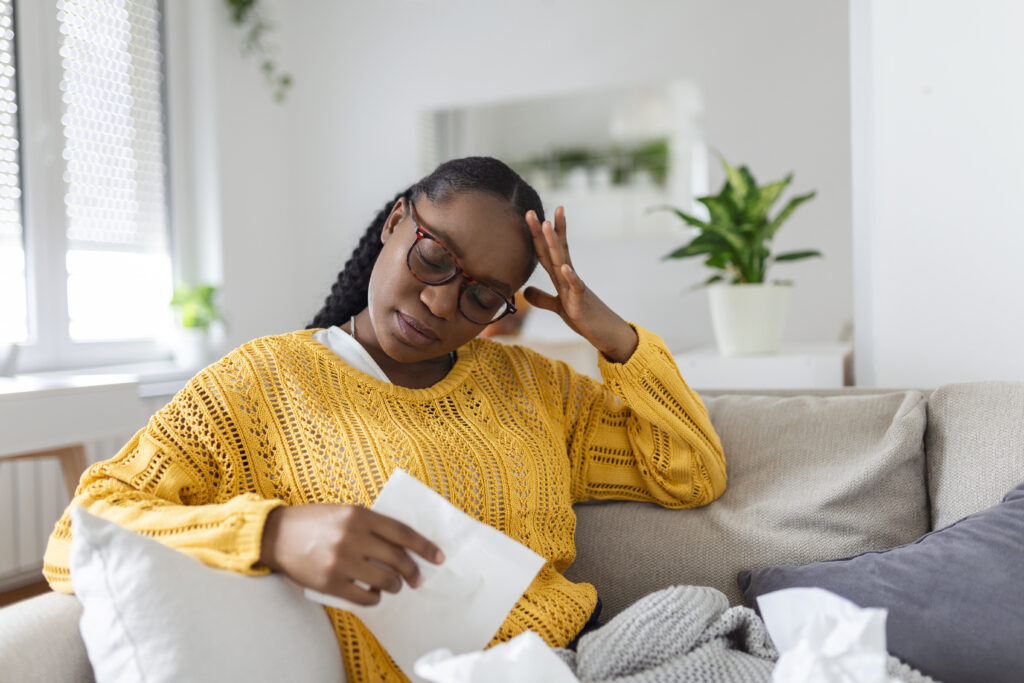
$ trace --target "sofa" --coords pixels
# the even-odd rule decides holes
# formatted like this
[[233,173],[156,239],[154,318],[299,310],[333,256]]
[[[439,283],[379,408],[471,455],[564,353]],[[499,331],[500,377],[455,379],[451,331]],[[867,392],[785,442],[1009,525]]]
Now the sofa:
[[[1024,382],[986,382],[949,384],[930,391],[850,388],[800,391],[701,391],[727,456],[729,483],[723,496],[706,507],[673,511],[650,504],[618,501],[594,501],[577,505],[577,559],[566,573],[572,580],[593,582],[603,603],[602,623],[648,593],[673,585],[707,585],[722,591],[734,606],[745,602],[736,574],[748,570],[821,562],[904,546],[931,532],[997,504],[1007,492],[1024,481]],[[75,597],[50,592],[0,610],[0,679],[15,681],[88,681],[94,679],[78,628],[81,606]],[[963,595],[928,595],[933,604],[963,599]],[[927,661],[911,663],[929,674]]]

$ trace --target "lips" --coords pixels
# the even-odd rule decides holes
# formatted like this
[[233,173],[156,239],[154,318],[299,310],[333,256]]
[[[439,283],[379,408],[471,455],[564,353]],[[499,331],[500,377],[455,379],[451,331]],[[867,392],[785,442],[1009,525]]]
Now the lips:
[[420,345],[439,340],[438,335],[430,328],[421,322],[400,312],[397,312],[399,326],[408,338],[411,341]]

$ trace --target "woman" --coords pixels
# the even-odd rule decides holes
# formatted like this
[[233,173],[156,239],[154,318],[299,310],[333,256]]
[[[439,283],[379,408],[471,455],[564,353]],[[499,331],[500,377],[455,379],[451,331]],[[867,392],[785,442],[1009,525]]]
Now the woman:
[[[253,574],[279,570],[303,585],[362,604],[375,604],[382,590],[396,592],[420,582],[411,553],[442,563],[439,549],[404,525],[368,509],[394,468],[403,468],[468,513],[534,550],[548,560],[491,642],[505,641],[530,628],[553,646],[565,646],[596,621],[598,600],[593,585],[571,583],[561,575],[575,557],[573,503],[597,497],[649,501],[671,508],[708,504],[723,492],[726,479],[723,452],[700,398],[685,385],[668,350],[657,336],[618,317],[583,283],[571,265],[562,208],[547,222],[538,195],[502,162],[484,156],[449,161],[389,202],[369,227],[309,329],[248,342],[198,374],[115,457],[88,469],[72,502],[193,555],[212,566]],[[556,294],[527,288],[528,302],[554,312],[597,349],[603,384],[528,349],[477,338],[487,324],[513,311],[515,298],[538,262],[550,275]],[[375,639],[350,612],[329,608],[351,681],[403,677]],[[66,513],[51,536],[43,570],[53,589],[71,593],[68,557],[70,530]]]

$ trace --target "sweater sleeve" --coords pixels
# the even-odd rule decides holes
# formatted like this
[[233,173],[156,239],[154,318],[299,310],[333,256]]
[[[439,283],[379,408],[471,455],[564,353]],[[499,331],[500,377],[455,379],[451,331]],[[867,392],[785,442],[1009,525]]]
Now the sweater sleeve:
[[722,446],[699,395],[686,385],[670,352],[658,336],[630,322],[638,334],[639,344],[626,363],[614,363],[598,353],[603,385],[562,365],[562,383],[574,503],[592,499],[619,499],[654,502],[669,508],[695,507],[709,503],[725,492],[726,466]]
[[75,505],[193,556],[210,566],[251,574],[266,574],[269,569],[254,566],[260,555],[263,527],[269,511],[285,502],[262,493],[251,458],[248,435],[256,431],[244,416],[251,412],[254,381],[237,381],[245,375],[243,363],[229,355],[192,378],[113,458],[91,465],[81,478],[76,493],[51,533],[44,557],[43,575],[55,591],[73,593],[69,562],[72,533],[69,512]]

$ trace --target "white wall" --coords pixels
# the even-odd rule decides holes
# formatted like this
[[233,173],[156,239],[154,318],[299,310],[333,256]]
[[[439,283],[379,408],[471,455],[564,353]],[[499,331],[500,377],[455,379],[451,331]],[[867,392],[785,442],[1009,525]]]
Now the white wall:
[[[295,123],[287,106],[275,104],[259,73],[258,63],[241,52],[242,37],[221,0],[178,0],[167,4],[166,15],[172,198],[176,232],[176,278],[187,280],[197,279],[222,284],[221,299],[227,324],[225,345],[228,349],[252,338],[301,327],[292,305],[295,274],[303,270],[306,255],[292,247],[297,234],[302,232],[292,215],[290,149],[294,144]],[[264,0],[269,18],[286,17],[278,0]]]
[[991,379],[1024,380],[1024,257],[1024,46],[1018,37],[1024,22],[1024,4],[1009,0],[968,3],[903,0],[896,2],[854,2],[852,13],[853,116],[857,383],[866,386],[936,386],[946,382]]
[[[279,265],[287,294],[268,306],[235,308],[246,316],[260,312],[266,333],[298,326],[309,320],[370,218],[398,191],[417,179],[417,114],[422,109],[495,102],[588,88],[690,77],[699,83],[705,98],[708,141],[734,160],[747,162],[764,181],[796,171],[795,190],[819,189],[819,198],[802,208],[779,235],[778,248],[820,247],[828,259],[779,267],[776,276],[793,278],[798,286],[787,337],[794,340],[834,340],[852,316],[850,225],[848,14],[846,3],[817,3],[804,0],[652,1],[525,0],[517,3],[428,2],[395,0],[366,3],[306,0],[291,3],[275,16],[283,42],[282,58],[297,83],[285,110],[290,150],[289,252]],[[704,277],[698,263],[658,262],[657,257],[681,239],[666,244],[643,244],[627,261],[625,274],[605,267],[602,248],[576,257],[582,276],[623,314],[653,328],[678,347],[712,342],[704,294],[684,296],[681,290]],[[716,190],[722,175],[715,170],[711,183]]]
[[[192,9],[214,19],[206,51],[216,56],[209,68],[215,117],[219,224],[199,229],[220,232],[229,346],[260,335],[296,329],[309,321],[369,220],[395,193],[417,179],[417,114],[423,109],[496,102],[575,90],[691,77],[704,95],[707,140],[734,161],[747,163],[765,182],[796,170],[794,191],[819,190],[819,198],[801,208],[777,238],[777,249],[819,248],[827,259],[781,266],[772,274],[797,281],[786,338],[795,341],[835,340],[853,316],[850,211],[848,12],[846,3],[738,0],[637,1],[527,0],[515,3],[427,2],[403,0],[357,3],[317,0],[268,3],[282,66],[292,73],[296,83],[285,105],[273,104],[253,64],[239,56],[238,39],[221,10],[190,0]],[[617,270],[608,261],[624,252],[599,246],[573,252],[581,273],[591,286],[625,316],[657,330],[677,349],[713,341],[704,293],[683,295],[684,287],[707,276],[696,261],[660,263],[657,258],[683,239],[639,243]],[[710,179],[715,190],[723,180],[716,167]]]

